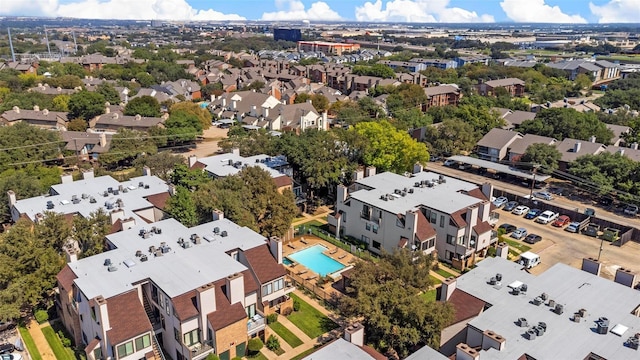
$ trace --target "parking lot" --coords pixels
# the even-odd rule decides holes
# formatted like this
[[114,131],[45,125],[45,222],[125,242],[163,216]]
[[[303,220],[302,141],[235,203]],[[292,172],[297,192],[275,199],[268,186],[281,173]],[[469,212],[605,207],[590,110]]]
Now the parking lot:
[[[582,263],[582,259],[590,257],[597,258],[601,244],[601,240],[578,233],[570,233],[561,228],[554,227],[550,224],[544,225],[506,211],[499,209],[500,219],[497,226],[506,223],[519,227],[525,227],[529,233],[533,233],[542,236],[542,241],[532,245],[528,244],[532,251],[540,255],[542,260],[541,264],[531,270],[532,273],[537,274],[542,272],[557,263],[563,263],[580,269]],[[600,260],[603,265],[601,275],[612,280],[618,267],[623,267],[640,274],[640,244],[635,242],[628,242],[622,247],[615,246],[605,240],[602,244],[603,248]],[[522,240],[511,239],[522,243]]]

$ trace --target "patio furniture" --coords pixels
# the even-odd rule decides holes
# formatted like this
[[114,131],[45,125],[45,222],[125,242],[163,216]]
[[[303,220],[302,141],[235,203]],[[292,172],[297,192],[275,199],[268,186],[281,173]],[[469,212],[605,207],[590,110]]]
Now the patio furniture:
[[337,247],[335,249],[329,252],[330,255],[334,255],[335,254],[339,251]]
[[342,259],[346,257],[347,257],[348,254],[345,253],[341,255],[337,258],[339,259]]
[[297,248],[293,245],[289,243],[289,244],[286,245],[292,249],[296,249]]
[[300,242],[306,245],[308,245],[308,242],[302,237],[300,240]]

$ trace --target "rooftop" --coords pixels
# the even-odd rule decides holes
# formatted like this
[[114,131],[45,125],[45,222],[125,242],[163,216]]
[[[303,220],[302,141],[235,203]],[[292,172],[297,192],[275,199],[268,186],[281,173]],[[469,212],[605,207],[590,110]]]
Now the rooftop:
[[204,170],[216,177],[224,177],[234,175],[238,173],[244,168],[250,166],[257,166],[270,173],[272,178],[276,178],[284,175],[274,168],[289,165],[284,157],[273,157],[262,154],[248,157],[244,157],[238,154],[230,153],[227,153],[198,159],[198,162],[204,165]]
[[[481,202],[478,198],[461,193],[460,191],[470,191],[476,189],[478,185],[444,176],[445,182],[438,184],[439,174],[431,172],[422,172],[409,177],[387,172],[367,177],[357,181],[361,189],[350,193],[350,197],[397,215],[415,209],[422,205],[446,213],[451,213]],[[427,181],[431,182],[435,179],[435,185],[431,187],[415,187],[415,182]],[[395,190],[405,190],[413,189],[413,193],[408,193],[404,196],[397,194]],[[381,199],[386,195],[388,200]]]
[[[623,345],[627,338],[640,331],[640,318],[632,314],[640,303],[637,290],[622,285],[563,264],[557,264],[537,277],[521,270],[521,265],[499,258],[488,258],[477,264],[477,268],[457,279],[456,288],[493,305],[468,324],[481,331],[490,330],[506,339],[506,346],[502,351],[490,350],[481,353],[481,359],[515,359],[525,354],[537,359],[583,359],[591,352],[607,359],[628,359],[637,356],[636,351]],[[545,322],[547,326],[545,334],[531,341],[522,336],[527,328],[519,327],[515,322],[520,318],[526,318],[530,325]],[[611,329],[617,324],[622,324],[629,329],[620,336],[611,333],[598,334],[595,323],[601,316],[609,319]],[[564,314],[557,315],[547,304],[533,305],[533,299],[544,293],[548,294],[549,298],[564,306]],[[511,295],[509,285],[517,282],[525,283],[528,288],[525,294]],[[586,309],[586,313],[580,322],[572,322],[573,314],[581,309]],[[499,273],[503,275],[500,285],[489,285],[489,279]],[[614,298],[615,305],[611,306]]]
[[337,359],[360,360],[375,360],[375,358],[364,350],[356,345],[349,342],[341,338],[340,338],[316,351],[302,359],[304,360],[333,360]]

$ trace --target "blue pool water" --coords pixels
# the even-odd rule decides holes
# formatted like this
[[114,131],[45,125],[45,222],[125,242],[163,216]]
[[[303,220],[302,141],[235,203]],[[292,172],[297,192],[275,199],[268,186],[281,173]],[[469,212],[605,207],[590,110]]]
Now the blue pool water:
[[285,257],[283,260],[283,264],[288,266],[293,264],[293,262],[289,259]]
[[322,253],[328,249],[321,245],[315,245],[288,255],[289,258],[301,264],[321,276],[333,273],[344,268],[345,266],[339,262]]

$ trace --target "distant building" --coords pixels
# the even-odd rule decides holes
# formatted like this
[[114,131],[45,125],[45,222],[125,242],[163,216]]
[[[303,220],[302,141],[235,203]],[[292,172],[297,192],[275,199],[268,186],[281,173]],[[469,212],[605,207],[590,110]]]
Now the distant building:
[[344,53],[354,52],[360,49],[360,44],[335,43],[331,42],[313,41],[298,41],[298,51],[303,52],[321,52],[325,54],[337,55],[341,55]]
[[297,42],[302,40],[301,30],[299,29],[278,28],[274,28],[273,31],[274,40],[281,40],[288,41]]

